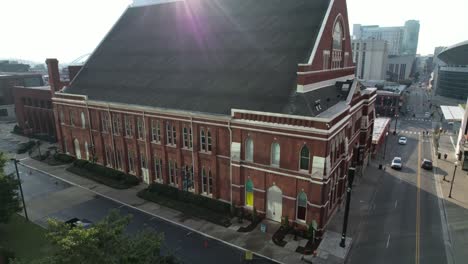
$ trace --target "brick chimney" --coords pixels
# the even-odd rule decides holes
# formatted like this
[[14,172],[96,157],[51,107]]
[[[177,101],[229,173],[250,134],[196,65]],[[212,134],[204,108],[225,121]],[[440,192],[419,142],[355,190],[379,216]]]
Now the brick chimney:
[[70,84],[81,69],[82,67],[83,66],[76,65],[74,66],[68,66],[69,74]]
[[58,65],[58,60],[54,58],[49,58],[45,60],[48,68],[49,82],[49,84],[51,88],[52,95],[52,97],[55,92],[60,90],[62,88],[62,84],[60,80],[60,77]]

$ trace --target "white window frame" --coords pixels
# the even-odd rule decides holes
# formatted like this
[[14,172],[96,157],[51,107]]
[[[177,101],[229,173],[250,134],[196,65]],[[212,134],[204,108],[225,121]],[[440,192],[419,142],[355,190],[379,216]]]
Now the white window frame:
[[154,142],[160,143],[161,138],[160,137],[160,124],[159,120],[151,120],[152,139],[153,143]]
[[109,114],[106,112],[101,112],[101,118],[102,128],[102,132],[107,133],[109,133]]
[[137,117],[137,135],[139,140],[144,140],[145,138],[145,131],[143,119],[142,117]]
[[[252,138],[250,137],[248,137],[245,141],[244,146],[245,144],[245,154],[244,152],[245,159],[246,161],[253,162],[254,158],[254,143]],[[249,149],[249,145],[248,142],[252,143],[251,144],[251,149]]]
[[81,112],[81,118],[82,128],[86,128],[86,120],[84,112]]
[[207,133],[206,144],[207,144],[206,148],[207,152],[212,152],[212,140],[211,133],[210,129],[207,129]]
[[206,137],[205,130],[206,129],[202,128],[200,130],[200,147],[202,152],[206,152]]
[[125,136],[130,138],[133,137],[133,128],[132,124],[131,120],[132,121],[130,117],[129,116],[125,116],[124,118],[125,128]]
[[119,134],[120,136],[121,127],[121,123],[120,116],[121,115],[113,113],[115,114],[112,114],[112,119],[113,125],[112,130],[113,128],[113,134],[118,136]]
[[188,130],[186,126],[184,126],[183,129],[183,148],[189,148],[189,139]]
[[323,53],[323,68],[324,70],[329,69],[330,55],[330,51],[328,50],[324,50]]
[[[300,148],[299,153],[299,169],[300,171],[304,171],[306,172],[310,171],[310,169],[311,163],[310,165],[311,159],[311,155],[310,148],[308,146],[304,145]],[[307,149],[309,153],[307,165],[307,169],[302,169],[301,165],[302,161],[302,152],[303,148],[307,148]]]
[[[296,210],[296,220],[302,223],[305,223],[307,219],[307,212],[308,210],[307,205],[308,199],[307,195],[304,191],[302,191],[297,195]],[[302,192],[306,195],[306,199],[305,212],[304,219],[299,219],[298,217],[299,207],[299,203],[300,199],[299,198]]]
[[162,183],[163,182],[162,171],[162,160],[159,158],[155,157],[154,159],[155,181],[156,182]]
[[[271,166],[278,167],[280,166],[280,161],[281,157],[280,155],[281,151],[280,144],[276,141],[271,144],[270,158],[270,162]],[[275,148],[276,146],[278,150],[277,159],[276,161],[276,156]]]
[[133,173],[134,175],[135,171],[134,156],[132,151],[129,151],[128,154],[128,169],[129,173]]

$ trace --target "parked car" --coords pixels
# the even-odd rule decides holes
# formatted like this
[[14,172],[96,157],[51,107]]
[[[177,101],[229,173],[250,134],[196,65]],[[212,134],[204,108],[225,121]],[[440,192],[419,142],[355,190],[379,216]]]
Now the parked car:
[[93,224],[92,221],[85,219],[84,219],[73,218],[66,221],[65,222],[65,223],[70,225],[72,228],[80,226],[86,229],[90,228],[92,225]]
[[391,168],[400,170],[401,168],[402,170],[402,162],[401,157],[394,157],[394,159],[393,159],[391,164]]
[[401,145],[406,145],[407,143],[407,138],[403,136],[399,138],[398,143]]
[[428,170],[432,170],[433,168],[433,164],[431,160],[427,159],[423,159],[422,163],[421,164],[421,168]]

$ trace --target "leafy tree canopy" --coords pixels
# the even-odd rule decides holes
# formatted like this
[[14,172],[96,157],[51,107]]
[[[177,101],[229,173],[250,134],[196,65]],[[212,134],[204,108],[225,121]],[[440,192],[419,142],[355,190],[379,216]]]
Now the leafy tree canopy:
[[10,219],[13,214],[18,212],[22,209],[20,205],[20,199],[18,191],[19,187],[19,181],[12,175],[5,175],[4,168],[7,160],[4,154],[0,152],[0,223],[7,223]]

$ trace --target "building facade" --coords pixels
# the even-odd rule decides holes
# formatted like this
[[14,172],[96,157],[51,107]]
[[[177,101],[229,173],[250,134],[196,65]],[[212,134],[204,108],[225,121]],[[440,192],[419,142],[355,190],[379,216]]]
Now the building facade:
[[[286,216],[303,227],[315,220],[322,231],[343,199],[349,167],[362,171],[368,162],[374,116],[375,89],[367,89],[354,79],[354,65],[350,59],[351,45],[345,0],[323,1],[277,1],[275,5],[263,0],[243,1],[222,0],[218,1],[180,1],[162,4],[142,4],[129,7],[67,88],[53,96],[53,104],[58,137],[62,150],[80,159],[96,158],[98,163],[135,175],[145,183],[162,183],[250,210],[254,208],[269,219],[280,222]],[[134,29],[139,25],[151,25],[153,30]],[[292,20],[289,15],[292,11],[297,14]],[[192,26],[178,28],[177,23]],[[314,42],[308,35],[316,33]]]
[[13,120],[16,118],[15,112],[13,91],[14,87],[19,85],[25,87],[40,86],[44,84],[42,77],[43,76],[39,74],[29,73],[4,73],[0,72],[0,118],[4,119]]
[[437,57],[443,63],[439,63],[438,62],[434,81],[435,87],[435,94],[464,101],[468,96],[468,58],[467,60],[468,52],[468,41],[464,41],[447,48],[440,52]]
[[[55,92],[61,90],[64,86],[68,85],[68,82],[61,81],[58,65],[58,60],[54,59],[48,59],[46,62],[48,69],[49,76],[56,76],[56,80],[53,86],[45,86],[40,85],[36,86],[15,86],[13,90],[14,105],[17,123],[24,135],[29,136],[38,136],[45,139],[47,138],[51,141],[56,141],[56,126],[52,106],[52,97]],[[77,67],[73,66],[69,66],[76,71]],[[54,86],[54,91],[50,88]]]
[[395,82],[404,81],[409,79],[412,73],[413,66],[415,61],[415,56],[413,55],[404,55],[402,56],[389,56],[388,60],[387,79],[388,81]]
[[369,39],[352,39],[353,60],[356,66],[356,77],[363,80],[386,80],[387,63],[388,51],[387,42],[383,40]]
[[409,20],[405,22],[403,29],[402,51],[402,54],[407,55],[413,55],[417,54],[417,51],[419,35],[420,26],[419,21],[415,20]]

